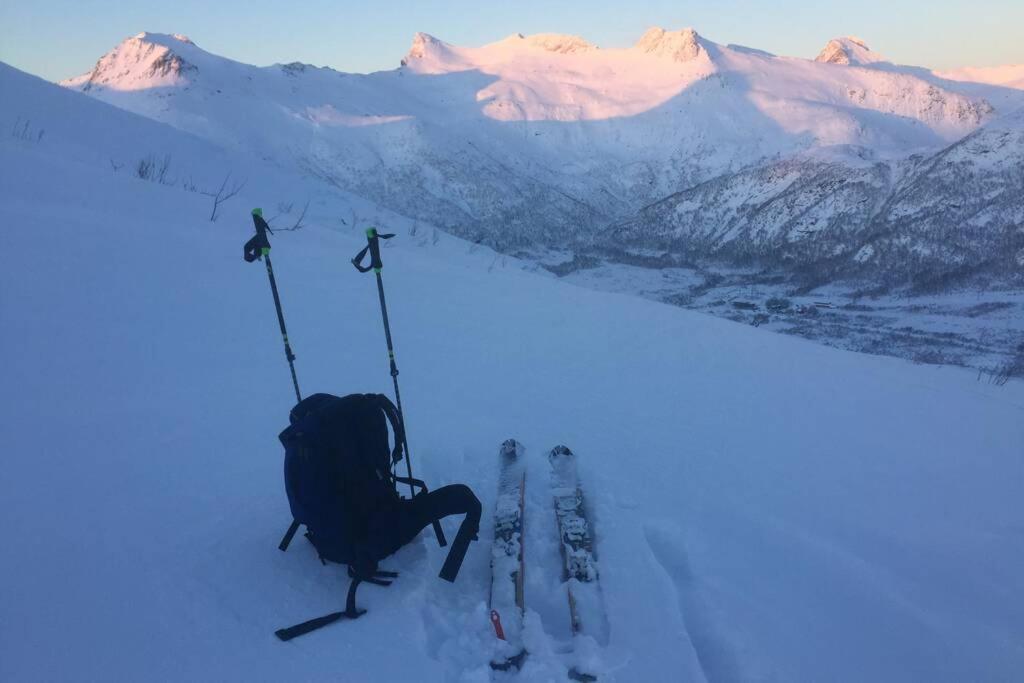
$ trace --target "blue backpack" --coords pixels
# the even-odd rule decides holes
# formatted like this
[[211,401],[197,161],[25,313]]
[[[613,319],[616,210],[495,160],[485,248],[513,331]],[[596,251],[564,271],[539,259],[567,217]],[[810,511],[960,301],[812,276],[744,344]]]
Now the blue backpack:
[[[307,528],[307,535],[322,560],[349,565],[354,573],[372,577],[378,559],[372,549],[378,544],[372,535],[383,530],[374,520],[387,519],[400,501],[392,469],[402,458],[402,428],[395,405],[382,394],[357,394],[341,397],[320,393],[302,400],[290,412],[290,424],[279,436],[285,450],[284,471],[285,487],[294,521],[279,547],[285,551],[300,523]],[[389,448],[388,422],[395,434],[395,447]]]

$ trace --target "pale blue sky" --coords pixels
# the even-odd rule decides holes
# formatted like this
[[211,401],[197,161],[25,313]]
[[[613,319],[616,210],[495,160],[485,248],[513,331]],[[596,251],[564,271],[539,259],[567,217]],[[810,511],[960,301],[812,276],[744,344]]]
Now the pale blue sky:
[[968,65],[1024,64],[1024,0],[903,0],[836,1],[778,0],[774,2],[657,0],[644,2],[531,0],[426,2],[309,0],[286,8],[285,3],[256,0],[164,0],[158,3],[87,0],[0,0],[0,60],[54,81],[89,70],[96,59],[126,37],[144,31],[184,33],[208,51],[256,65],[298,61],[358,72],[395,68],[418,30],[458,45],[480,45],[514,33],[559,32],[577,34],[603,47],[629,46],[651,25],[673,28],[691,26],[715,42],[744,44],[784,55],[814,57],[830,37],[849,34],[861,36],[874,49],[896,62],[941,68]]

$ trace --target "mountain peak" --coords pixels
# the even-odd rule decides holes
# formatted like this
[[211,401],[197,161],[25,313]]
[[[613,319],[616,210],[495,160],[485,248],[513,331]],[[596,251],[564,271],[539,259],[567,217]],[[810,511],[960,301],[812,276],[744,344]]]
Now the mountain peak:
[[142,32],[123,42],[128,42],[128,40],[135,40],[157,44],[166,45],[172,45],[176,42],[195,46],[195,43],[186,35],[176,33],[172,34],[166,34],[147,32]]
[[175,86],[188,82],[189,75],[198,71],[198,66],[182,57],[181,52],[192,54],[202,52],[188,37],[181,34],[167,34],[142,32],[124,40],[112,50],[101,57],[91,71],[76,77],[62,81],[62,85],[79,88],[84,92],[99,87],[114,90],[131,90]]
[[845,36],[830,40],[816,58],[815,61],[825,63],[858,66],[887,61],[882,55],[872,51],[862,39],[852,36]]
[[429,34],[417,31],[414,35],[411,47],[406,55],[400,62],[403,67],[434,60],[442,59],[450,46],[437,38]]
[[687,62],[696,58],[704,51],[699,34],[693,28],[686,28],[674,31],[668,31],[659,27],[652,27],[646,31],[634,47],[642,52],[662,57],[668,57],[678,62]]

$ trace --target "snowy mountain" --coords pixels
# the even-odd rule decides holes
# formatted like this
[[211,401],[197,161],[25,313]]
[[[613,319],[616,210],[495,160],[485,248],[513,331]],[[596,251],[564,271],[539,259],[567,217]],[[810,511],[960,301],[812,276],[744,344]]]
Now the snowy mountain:
[[[964,137],[998,114],[981,92],[965,93],[909,70],[859,67],[884,62],[855,38],[833,40],[823,53],[824,63],[776,56],[748,48],[715,44],[692,29],[669,31],[653,27],[630,49],[602,49],[579,37],[553,34],[516,35],[480,48],[461,48],[420,33],[397,70],[358,76],[299,64],[253,67],[210,54],[183,37],[144,33],[129,39],[101,59],[92,71],[63,84],[98,98],[356,192],[386,207],[500,249],[592,243],[625,219],[635,225],[651,213],[646,207],[709,183],[734,184],[740,193],[745,179],[783,164],[802,184],[812,184],[822,155],[858,168],[864,158],[893,170],[913,154],[931,154]],[[757,251],[757,246],[736,245],[735,252]]]
[[830,40],[816,58],[815,61],[819,62],[842,65],[867,66],[879,62],[887,61],[883,56],[871,50],[863,40],[852,36],[847,36]]
[[957,286],[1004,283],[1024,284],[1021,267],[1024,262],[1024,173],[1024,109],[983,127],[936,154],[918,155],[896,165],[866,155],[814,153],[756,166],[703,183],[643,208],[636,216],[607,230],[604,244],[665,251],[680,255],[680,263],[710,258],[731,263],[755,263],[795,274],[796,283],[805,288],[841,281],[869,281],[884,287],[936,292]]
[[[391,588],[361,588],[361,602],[370,611],[357,622],[340,623],[284,645],[273,631],[343,604],[347,577],[298,537],[287,554],[278,552],[287,520],[279,432],[294,401],[263,264],[242,262],[242,245],[252,235],[251,206],[262,206],[275,227],[287,228],[293,213],[286,204],[312,199],[304,228],[272,235],[275,270],[304,393],[391,392],[373,276],[358,274],[346,261],[367,242],[345,216],[378,212],[397,235],[384,250],[385,277],[415,471],[431,485],[468,483],[487,509],[480,534],[493,535],[498,443],[513,435],[526,446],[526,681],[563,681],[573,657],[545,451],[567,442],[576,454],[591,514],[609,630],[592,654],[601,681],[1012,681],[1024,667],[1021,443],[1024,442],[1024,383],[998,388],[959,368],[927,366],[838,350],[642,299],[588,290],[374,206],[277,161],[155,122],[0,65],[0,433],[4,434],[5,476],[0,477],[6,560],[0,564],[0,680],[386,680],[464,683],[512,678],[487,667],[498,645],[487,611],[491,552],[474,543],[454,585],[436,579],[444,554],[427,532],[382,564],[401,573]],[[1016,158],[995,153],[1014,135],[991,124],[908,177],[925,178],[926,170],[944,181],[1010,173]],[[165,89],[164,104],[215,94],[194,84],[211,64],[189,43],[152,75]],[[287,78],[370,88],[364,79],[297,67],[264,70],[239,65],[231,77],[283,88],[278,94],[252,89],[249,104],[290,92]],[[249,178],[218,219],[210,221],[210,195],[226,173]],[[927,187],[884,178],[866,161],[859,184],[891,183],[913,208]],[[172,106],[162,110],[155,92],[145,100],[176,121],[202,122]],[[390,126],[365,117],[400,115],[394,110],[362,110],[363,129]],[[152,157],[172,162],[162,183],[143,163]],[[590,49],[561,39],[544,38],[561,49]],[[828,156],[807,157],[824,174]]]

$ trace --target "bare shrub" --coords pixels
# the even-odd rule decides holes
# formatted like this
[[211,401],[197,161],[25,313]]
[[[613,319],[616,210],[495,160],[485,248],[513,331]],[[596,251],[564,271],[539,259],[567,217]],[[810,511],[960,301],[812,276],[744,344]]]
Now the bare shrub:
[[30,119],[23,120],[19,115],[12,127],[11,136],[20,140],[37,143],[41,142],[45,134],[45,129],[39,128],[34,130]]
[[135,174],[138,178],[165,185],[174,185],[177,181],[169,176],[172,160],[171,154],[166,154],[161,157],[151,154],[140,159],[135,166]]
[[989,378],[989,383],[998,386],[1004,386],[1010,379],[1019,378],[1024,378],[1024,343],[1020,343],[1013,354],[1001,365],[986,372]]
[[[310,204],[309,200],[307,200],[301,212],[290,227],[279,227],[274,229],[279,232],[284,231],[297,231],[304,227],[304,221]],[[288,204],[286,213],[290,213],[294,204]]]
[[168,176],[169,171],[171,164],[171,158],[170,154],[165,154],[162,158],[157,161],[155,165],[155,178],[156,182],[166,185],[172,185],[176,182]]
[[135,172],[137,177],[144,180],[152,180],[154,169],[154,163],[151,157],[144,157],[139,160],[136,166]]
[[212,223],[217,220],[220,205],[237,195],[246,184],[247,180],[243,180],[240,182],[231,182],[231,173],[229,172],[225,177],[221,185],[216,192],[208,191],[201,191],[200,194],[211,197],[213,202],[209,219]]

